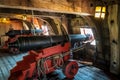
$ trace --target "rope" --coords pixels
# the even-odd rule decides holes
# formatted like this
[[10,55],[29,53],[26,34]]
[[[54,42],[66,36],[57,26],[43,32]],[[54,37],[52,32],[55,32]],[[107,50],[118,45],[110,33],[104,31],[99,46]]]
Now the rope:
[[[50,56],[46,58],[41,58],[41,59],[37,61],[37,66],[38,76],[39,80],[40,80],[42,79],[40,79],[41,73],[44,79],[43,80],[46,80],[47,79],[46,72],[46,71],[50,71],[50,68],[48,68],[48,65],[46,61],[50,59],[51,60],[53,60],[53,65],[55,65],[51,67],[54,68],[59,68],[63,66],[64,64],[64,62],[63,57],[69,54],[69,51],[64,53],[58,54],[57,54]],[[56,60],[57,60],[57,61],[56,62]]]

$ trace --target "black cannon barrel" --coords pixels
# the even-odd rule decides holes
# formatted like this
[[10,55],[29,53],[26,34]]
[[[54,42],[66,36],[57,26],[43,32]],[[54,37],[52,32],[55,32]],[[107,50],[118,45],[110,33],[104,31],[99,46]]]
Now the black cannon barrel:
[[54,45],[66,43],[65,42],[69,40],[64,36],[31,36],[27,37],[19,37],[15,42],[11,43],[10,42],[8,46],[10,47],[8,48],[16,48],[20,51],[22,52],[32,50],[37,50],[49,47]]
[[11,30],[6,33],[5,34],[6,36],[13,37],[17,35],[21,35],[26,34],[26,35],[31,33],[30,30]]
[[89,40],[87,36],[82,34],[73,34],[69,35],[71,43],[71,47],[74,48],[75,48],[77,44],[77,46],[82,46],[84,41],[85,41]]
[[11,30],[4,34],[7,36],[11,37],[15,37],[17,35],[27,35],[33,33],[31,34],[38,33],[42,32],[42,30],[38,29],[39,30],[35,29],[31,29],[33,30]]

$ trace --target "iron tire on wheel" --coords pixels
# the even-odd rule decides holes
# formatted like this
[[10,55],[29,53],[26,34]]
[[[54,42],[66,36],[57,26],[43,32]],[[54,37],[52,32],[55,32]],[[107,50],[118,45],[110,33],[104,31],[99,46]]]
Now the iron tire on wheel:
[[71,79],[75,77],[74,76],[77,74],[78,68],[78,63],[75,61],[70,61],[66,62],[63,68],[63,72],[67,78]]

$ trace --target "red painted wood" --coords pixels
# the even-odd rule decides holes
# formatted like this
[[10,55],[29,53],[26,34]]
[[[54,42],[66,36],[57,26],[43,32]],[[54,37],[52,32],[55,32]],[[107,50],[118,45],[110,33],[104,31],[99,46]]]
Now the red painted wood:
[[[55,61],[57,62],[53,63],[52,59],[47,58],[47,57],[54,56],[58,54],[61,55],[59,54],[63,54],[63,55],[70,50],[70,43],[68,42],[64,44],[64,45],[63,47],[60,43],[59,45],[47,48],[44,49],[36,52],[36,51],[31,50],[30,52],[29,50],[29,55],[28,55],[24,57],[23,56],[23,60],[19,62],[17,62],[17,66],[12,69],[11,72],[9,79],[10,80],[12,79],[10,78],[15,79],[17,75],[17,80],[23,80],[27,77],[30,77],[28,78],[32,77],[33,74],[35,69],[36,69],[36,65],[39,59],[41,62],[41,59],[46,59],[43,63],[43,64],[42,68],[43,66],[45,70],[46,68],[45,73],[47,74],[54,71],[56,69],[55,65],[58,66],[60,66],[62,63],[64,59],[64,62],[68,60],[70,55],[69,54],[68,52],[67,56],[66,54],[62,60],[58,55],[57,57],[59,58],[55,58]],[[75,62],[68,64],[69,65],[75,64]],[[75,70],[71,70],[75,73],[77,72]],[[14,74],[17,73],[19,74]]]

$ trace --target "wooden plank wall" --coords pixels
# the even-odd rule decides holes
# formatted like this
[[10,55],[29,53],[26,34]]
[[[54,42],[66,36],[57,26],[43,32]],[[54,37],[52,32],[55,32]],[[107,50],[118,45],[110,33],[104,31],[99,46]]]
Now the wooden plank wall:
[[[22,9],[29,8],[33,8],[38,9],[42,11],[45,11],[52,12],[50,11],[54,12],[58,12],[71,13],[78,12],[79,14],[82,13],[92,14],[93,16],[94,12],[94,8],[93,3],[94,3],[93,1],[95,0],[0,0],[0,6],[8,6],[16,8],[21,7]],[[22,8],[23,7],[25,8]]]
[[120,51],[119,48],[120,50],[119,45],[120,47],[119,41],[120,37],[119,39],[119,31],[120,33],[119,29],[120,25],[119,26],[119,22],[118,18],[119,20],[118,16],[119,12],[118,14],[119,8],[118,10],[119,5],[115,4],[116,5],[110,5],[108,8],[108,12],[111,13],[108,17],[108,25],[110,33],[110,45],[111,49],[110,54],[110,60],[111,58],[110,63],[110,71],[115,74],[120,74]]

